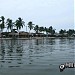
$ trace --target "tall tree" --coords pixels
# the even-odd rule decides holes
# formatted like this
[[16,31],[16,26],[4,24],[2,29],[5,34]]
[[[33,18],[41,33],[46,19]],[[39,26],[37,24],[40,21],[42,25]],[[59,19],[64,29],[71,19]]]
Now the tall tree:
[[4,20],[5,20],[4,16],[1,16],[0,19],[0,28],[2,33],[3,31],[4,27],[5,29],[5,24]]
[[22,28],[23,28],[24,25],[25,27],[25,23],[21,18],[20,16],[17,21],[16,19],[15,25],[18,31]]
[[18,39],[19,37],[19,30],[25,26],[25,21],[24,23],[23,18],[22,20],[20,16],[18,19],[18,20],[15,21],[15,26],[18,31]]
[[28,21],[28,26],[30,30],[29,29],[29,34],[31,30],[32,30],[34,26],[32,25],[34,25],[31,20],[29,23]]
[[53,28],[51,25],[49,28],[49,34],[50,32],[52,36],[52,32]]
[[66,30],[61,29],[59,32],[59,34],[64,35],[65,32],[66,34]]
[[37,34],[39,30],[39,26],[37,24],[34,28],[34,29]]
[[6,22],[7,26],[7,30],[9,30],[10,28],[11,32],[12,32],[14,24],[10,18],[8,18]]
[[45,30],[43,26],[41,27],[39,27],[39,31],[42,32],[46,31]]
[[74,29],[69,29],[67,32],[69,36],[72,36],[74,33],[75,35],[75,33]]
[[50,26],[48,30],[49,33],[51,33],[51,35],[54,35],[55,31],[56,30],[52,28],[54,27]]

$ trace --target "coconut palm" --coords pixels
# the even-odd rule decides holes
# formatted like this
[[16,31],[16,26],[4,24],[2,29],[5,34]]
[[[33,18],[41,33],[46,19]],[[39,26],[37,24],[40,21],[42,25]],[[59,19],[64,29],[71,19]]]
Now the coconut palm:
[[20,16],[18,19],[18,20],[15,21],[15,27],[17,28],[18,32],[19,35],[19,30],[24,27],[22,26],[25,26],[25,23],[21,18]]
[[39,31],[42,32],[43,32],[43,37],[44,35],[45,28],[42,26],[43,27],[39,27]]
[[18,31],[22,28],[23,28],[24,25],[25,27],[25,23],[21,18],[20,16],[17,21],[16,19],[15,26],[16,27]]
[[74,29],[70,29],[67,31],[68,35],[68,36],[72,36],[74,33],[75,35],[75,33]]
[[37,24],[34,28],[34,29],[37,34],[39,30],[39,26]]
[[28,22],[29,32],[30,35],[30,31],[33,29],[34,25],[33,27],[34,24],[32,22],[33,21]]
[[45,26],[44,30],[46,33],[47,35],[49,30],[47,27],[46,27]]
[[5,28],[5,24],[4,20],[5,20],[4,16],[1,16],[0,19],[1,17],[0,23],[0,27],[2,33],[4,28]]
[[2,34],[4,27],[5,29],[5,24],[4,20],[5,20],[4,16],[1,16],[0,19],[0,31],[1,29],[0,34],[2,37],[1,32]]
[[52,36],[53,35],[55,34],[55,30],[57,30],[52,28],[54,27],[50,26],[48,30],[49,34],[50,32]]
[[12,32],[14,24],[10,18],[8,18],[6,22],[7,26],[7,30],[9,30],[10,28],[11,32]]
[[31,31],[33,29],[33,25],[34,25],[31,21],[29,23],[28,21],[28,26]]
[[43,27],[39,27],[39,31],[42,32],[46,31],[44,30],[46,29],[42,26]]

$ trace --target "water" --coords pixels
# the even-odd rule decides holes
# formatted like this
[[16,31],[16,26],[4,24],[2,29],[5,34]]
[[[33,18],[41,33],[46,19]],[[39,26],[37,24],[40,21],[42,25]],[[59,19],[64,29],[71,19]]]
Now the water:
[[41,39],[37,40],[39,39],[27,40],[8,40],[4,39],[6,40],[0,40],[0,75],[75,75],[75,68],[68,68],[63,71],[64,72],[60,72],[59,67],[60,64],[63,64],[67,62],[74,62],[75,60],[74,56],[75,54],[74,55],[75,49],[75,39]]

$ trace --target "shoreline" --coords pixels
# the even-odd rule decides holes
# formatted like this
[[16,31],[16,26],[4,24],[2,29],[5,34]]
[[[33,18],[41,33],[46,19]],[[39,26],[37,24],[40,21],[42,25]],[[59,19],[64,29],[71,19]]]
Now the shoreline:
[[[75,37],[31,37],[29,38],[18,38],[16,39],[21,40],[22,39],[23,40],[36,39],[74,39]],[[1,41],[1,39],[6,40],[4,39],[9,40],[14,39],[12,38],[0,38]]]

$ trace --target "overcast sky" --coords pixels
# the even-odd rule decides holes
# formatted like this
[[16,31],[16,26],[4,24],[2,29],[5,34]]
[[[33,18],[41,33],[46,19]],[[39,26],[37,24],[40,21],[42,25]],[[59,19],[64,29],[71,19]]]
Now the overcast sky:
[[[74,0],[0,0],[0,16],[4,15],[3,16],[7,19],[7,18],[11,18],[14,22],[18,17],[24,18],[22,19],[24,20],[26,24],[30,21],[31,21],[35,24],[41,26],[47,26],[45,27],[53,26],[53,29],[54,27],[57,31],[61,29],[73,29],[74,27]],[[23,30],[25,29],[24,27]]]

